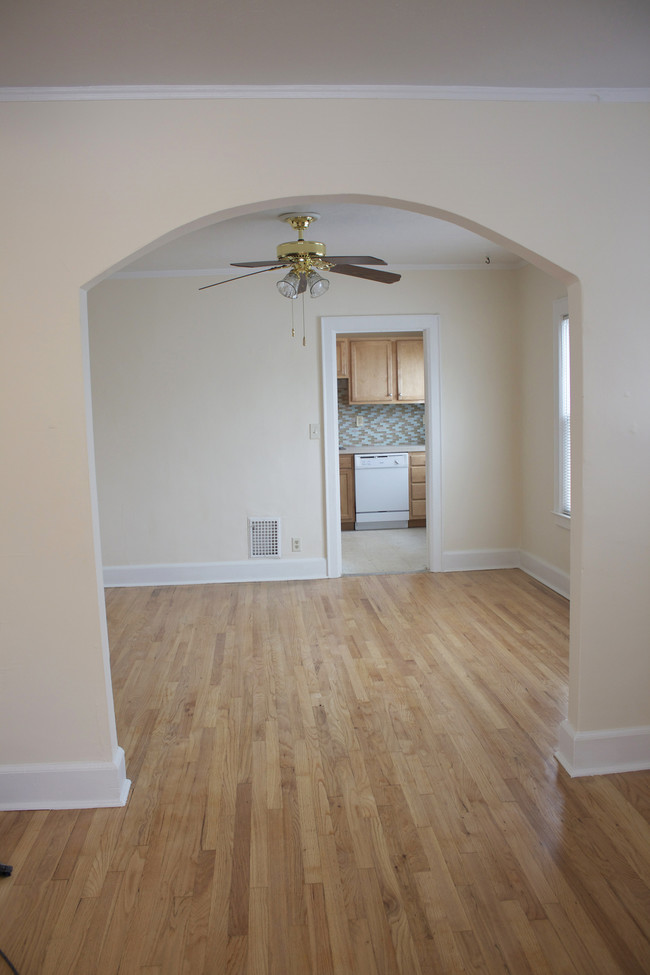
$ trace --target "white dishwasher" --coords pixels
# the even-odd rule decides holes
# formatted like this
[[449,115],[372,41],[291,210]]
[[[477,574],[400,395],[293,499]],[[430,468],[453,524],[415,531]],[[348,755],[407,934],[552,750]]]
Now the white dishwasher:
[[355,474],[356,530],[403,528],[408,528],[409,506],[408,453],[380,453],[375,454],[355,454]]

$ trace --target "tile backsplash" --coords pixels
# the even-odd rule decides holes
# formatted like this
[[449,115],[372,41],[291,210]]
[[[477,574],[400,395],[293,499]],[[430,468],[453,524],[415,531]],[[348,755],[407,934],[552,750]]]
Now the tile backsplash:
[[[424,413],[424,404],[396,404],[366,405],[349,404],[348,379],[339,379],[337,383],[338,389],[338,416],[339,444],[346,446],[366,446],[392,444],[425,444]],[[362,426],[357,426],[357,417],[361,417],[364,422]]]

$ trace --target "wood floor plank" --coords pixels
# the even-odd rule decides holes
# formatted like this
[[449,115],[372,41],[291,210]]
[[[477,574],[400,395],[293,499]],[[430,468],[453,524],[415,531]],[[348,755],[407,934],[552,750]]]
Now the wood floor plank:
[[215,834],[215,844],[214,881],[212,885],[205,956],[206,960],[204,968],[206,975],[212,971],[225,971],[227,961],[228,945],[229,898],[231,882],[235,825],[234,816],[221,814],[219,821],[219,827]]
[[291,972],[290,953],[290,930],[288,904],[285,894],[289,886],[289,875],[285,853],[285,837],[283,809],[274,809],[269,812],[270,868],[269,899],[269,938],[267,948],[267,954],[269,961],[269,971],[274,973]]
[[415,921],[407,916],[408,903],[402,894],[391,857],[387,838],[377,818],[369,821],[373,838],[373,851],[375,863],[374,872],[381,896],[395,949],[399,972],[411,972],[415,975],[422,975],[414,938],[414,932],[411,925],[415,926]]
[[134,848],[122,874],[122,879],[101,950],[97,955],[95,964],[98,972],[118,972],[127,969],[129,958],[125,957],[124,948],[129,928],[134,918],[140,890],[140,885],[145,864],[146,848]]
[[[73,916],[73,923],[67,926],[64,936],[53,935],[48,939],[47,943],[40,946],[38,972],[52,973],[63,971],[74,970],[79,962],[82,949],[86,950],[86,946],[90,940],[86,936],[86,930],[91,924],[93,917],[97,920],[94,909],[95,901],[87,899],[77,899],[76,906]],[[93,929],[93,936],[101,941],[103,926],[100,922]]]
[[333,797],[331,804],[331,813],[338,868],[346,915],[351,928],[353,922],[365,918],[360,879],[360,867],[354,841],[348,820],[346,805],[341,797]]
[[420,896],[420,891],[412,865],[405,856],[392,856],[392,860],[395,877],[399,886],[400,896],[404,904],[406,915],[408,919],[408,927],[421,970],[424,975],[429,972],[434,972],[442,970],[442,962],[433,933],[430,927],[424,903]]
[[374,869],[370,868],[361,871],[361,879],[364,896],[365,913],[373,951],[376,968],[383,975],[401,975],[402,970],[398,961],[396,947],[393,940],[388,916],[388,912],[393,909],[393,903],[385,900]]
[[269,878],[268,819],[267,786],[266,774],[267,760],[266,739],[253,741],[253,758],[251,792],[251,838],[250,861],[250,884],[252,888],[260,887],[268,888]]
[[15,873],[0,881],[0,945],[23,975],[349,975],[646,975],[650,970],[650,771],[571,780],[552,757],[568,700],[568,602],[517,570],[358,577],[331,580],[109,590],[106,599],[117,725],[133,784],[126,808],[0,813],[0,851]]
[[304,882],[308,884],[322,883],[322,874],[318,835],[317,822],[312,785],[311,772],[306,745],[304,741],[298,740],[295,749],[296,773],[296,790],[300,828],[300,835],[304,876]]
[[61,856],[71,837],[78,815],[75,811],[60,810],[50,812],[45,818],[39,831],[35,836],[30,851],[30,857],[15,876],[14,883],[18,886],[26,886],[44,883],[52,879],[56,871]]
[[215,879],[214,875],[216,856],[214,850],[202,851],[198,855],[195,877],[195,882],[192,894],[185,946],[182,963],[182,975],[189,975],[193,972],[200,972],[204,969],[210,913],[210,901],[211,889]]
[[248,935],[248,927],[250,891],[251,857],[252,787],[252,783],[240,783],[237,787],[237,796],[235,810],[235,831],[232,860],[231,883],[229,901],[229,914],[228,933],[230,938]]
[[351,753],[348,759],[339,759],[336,764],[337,793],[341,798],[352,843],[356,868],[372,868],[374,864],[371,833],[368,827],[369,820],[378,818],[379,813],[374,796],[369,786],[369,781],[362,775],[360,779],[355,773],[355,765],[358,772],[360,764]]
[[310,957],[310,968],[314,975],[334,975],[335,971],[330,944],[330,939],[323,888],[322,884],[307,885],[306,894],[306,899],[309,935]]
[[43,966],[45,971],[56,971],[60,966],[58,961],[61,951],[69,944],[75,949],[80,948],[79,933],[79,914],[82,918],[81,936],[83,934],[88,915],[92,910],[92,901],[83,896],[94,858],[87,854],[78,857],[71,875],[67,883],[60,886],[65,895],[59,907],[55,923],[51,926],[50,939],[47,944]]
[[[269,969],[269,955],[268,951],[269,937],[269,919],[268,886],[251,887],[251,895],[249,917],[248,960],[247,972],[251,975],[268,975]],[[203,966],[197,964],[193,969],[188,969],[188,975],[193,971],[203,971]]]

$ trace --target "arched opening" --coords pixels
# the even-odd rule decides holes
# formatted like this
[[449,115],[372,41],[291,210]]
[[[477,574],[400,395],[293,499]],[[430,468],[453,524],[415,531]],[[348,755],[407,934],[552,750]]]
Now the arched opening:
[[[326,560],[331,547],[323,514],[327,479],[318,444],[305,444],[308,423],[322,421],[322,391],[320,387],[319,344],[314,330],[311,335],[307,361],[298,344],[288,341],[288,321],[285,304],[273,292],[272,282],[263,276],[219,290],[219,314],[229,318],[245,287],[254,295],[251,318],[257,315],[260,324],[272,315],[282,330],[282,338],[270,341],[262,326],[253,338],[233,334],[232,328],[206,338],[205,320],[192,321],[191,313],[183,323],[183,334],[162,333],[153,317],[138,338],[140,362],[154,354],[157,358],[158,378],[166,381],[155,384],[161,399],[136,400],[132,404],[140,417],[150,409],[149,421],[156,423],[165,401],[177,397],[179,409],[172,408],[168,415],[168,425],[176,424],[171,454],[178,457],[181,450],[193,451],[180,460],[188,466],[199,458],[202,482],[209,484],[215,506],[232,513],[233,495],[240,497],[236,520],[229,515],[227,521],[237,521],[237,537],[229,537],[226,549],[224,521],[215,520],[208,510],[207,491],[195,504],[203,520],[195,519],[191,527],[193,548],[182,539],[183,525],[178,525],[168,547],[156,549],[155,524],[168,520],[174,504],[190,497],[187,473],[171,470],[170,455],[164,447],[153,460],[168,479],[168,497],[152,498],[144,470],[148,458],[133,444],[137,471],[130,480],[140,493],[139,524],[150,520],[142,548],[134,553],[131,560],[110,550],[107,560],[105,580],[109,585],[168,584],[254,578],[292,578],[302,578],[327,574]],[[310,198],[311,207],[331,201],[343,205],[366,204],[447,221],[477,234],[497,246],[504,247],[564,287],[575,281],[571,275],[538,255],[488,229],[455,214],[399,200],[351,195]],[[194,416],[224,417],[226,401],[213,397],[214,389],[227,381],[227,375],[240,375],[239,388],[245,390],[246,424],[241,423],[217,445],[213,442],[201,453],[199,438],[182,435],[191,425],[182,400],[192,386]],[[285,527],[284,550],[289,539],[300,538],[303,558],[285,558],[279,575],[277,562],[267,564],[268,576],[260,575],[260,563],[246,563],[244,523],[248,517],[277,515]],[[188,234],[212,226],[283,208],[296,209],[305,201],[285,197],[224,211],[176,229],[120,263],[100,278],[95,279],[84,288],[86,300],[90,290],[105,283],[111,275],[162,246]],[[504,529],[504,543],[494,542],[491,536],[468,545],[467,561],[463,564],[461,542],[452,541],[446,567],[486,567],[486,551],[503,553],[504,566],[517,546],[513,531]],[[182,280],[188,302],[195,300],[198,281],[168,278],[175,282],[176,292],[168,291],[158,304],[158,310],[181,300],[178,282]],[[113,525],[124,518],[123,537],[136,544],[122,498],[114,496],[111,517]],[[292,383],[289,397],[273,399],[273,410],[265,406],[277,392],[267,378],[279,375],[278,370],[287,368],[283,379]],[[245,471],[233,484],[215,483],[216,472],[224,465],[231,471]],[[497,390],[505,387],[504,370],[496,370],[483,387]],[[300,483],[301,475],[305,481],[283,508],[283,482]],[[235,445],[250,441],[254,438],[256,459],[244,458]],[[105,427],[101,432],[103,445],[112,434],[121,450],[129,438]],[[438,316],[440,295],[429,288],[429,302],[423,309]],[[113,344],[111,353],[113,363],[119,362],[122,375],[128,366],[121,350]],[[495,482],[492,501],[503,519],[508,502],[497,498],[499,485]],[[514,317],[505,331],[494,331],[503,347],[514,332]],[[192,362],[186,354],[195,338],[206,343]],[[256,494],[249,486],[265,477],[269,497]],[[502,397],[495,406],[495,415],[505,415],[513,401]],[[444,568],[441,534],[437,539],[440,555],[431,561],[431,568]],[[314,329],[320,312],[326,316],[330,309],[315,303],[311,307]],[[458,354],[469,354],[475,333],[469,331]],[[221,533],[222,551],[204,545],[211,534],[214,540]],[[142,427],[140,445],[150,436],[152,427]],[[182,369],[186,382],[180,390],[175,380]],[[304,381],[296,382],[297,370],[307,368]],[[495,455],[504,449],[505,433],[498,441]],[[474,360],[476,375],[484,371],[485,364]],[[438,502],[445,508],[443,477]],[[110,373],[102,372],[100,381],[110,386]],[[336,306],[334,316],[350,309],[345,304]],[[301,455],[307,458],[303,471],[295,457]],[[99,459],[105,471],[111,466],[109,458]],[[278,241],[282,238],[278,223],[272,223]],[[238,414],[239,402],[231,399],[235,406],[228,415]],[[253,409],[248,408],[254,394],[259,397]],[[111,547],[104,536],[102,547],[106,553]],[[87,361],[87,372],[90,377],[92,348]],[[443,328],[448,326],[449,314],[442,315]],[[507,295],[504,290],[499,308],[505,307]],[[477,306],[484,298],[477,285]],[[475,271],[476,276],[488,280],[485,271]],[[254,363],[252,377],[243,372]],[[459,472],[456,483],[469,480]],[[279,435],[277,431],[290,429],[290,436]],[[285,469],[274,481],[275,468]],[[97,535],[99,506],[95,505]],[[122,326],[128,331],[129,320],[126,316]],[[514,470],[515,462],[510,455],[507,461]],[[468,508],[473,504],[471,496],[464,502]],[[232,260],[249,255],[235,253]],[[238,324],[246,316],[232,317]],[[209,275],[203,274],[200,283],[209,280]],[[217,302],[202,305],[214,309]],[[270,416],[277,422],[271,430]],[[138,385],[132,375],[132,390]],[[297,520],[290,523],[288,512]],[[499,320],[499,310],[492,317]],[[196,393],[204,389],[205,397]]]

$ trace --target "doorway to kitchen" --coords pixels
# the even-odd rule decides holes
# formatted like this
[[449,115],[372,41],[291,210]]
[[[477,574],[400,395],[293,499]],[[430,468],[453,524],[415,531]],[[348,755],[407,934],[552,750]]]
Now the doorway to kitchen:
[[[323,425],[326,481],[327,559],[329,576],[385,572],[440,571],[442,559],[440,397],[439,360],[439,315],[387,315],[326,317],[322,319],[323,383],[324,396]],[[363,444],[363,437],[354,438],[358,448],[340,453],[339,447],[351,447],[340,442],[339,421],[340,392],[337,379],[337,338],[383,334],[406,338],[405,333],[422,337],[424,357],[424,444],[421,435],[417,436],[418,443],[400,443],[407,452],[417,450],[425,496],[422,501],[426,509],[426,523],[405,530],[397,527],[353,526],[361,530],[341,531],[342,500],[345,508],[346,477],[343,464],[354,466],[356,453],[391,453],[389,443],[373,447]],[[349,476],[352,482],[355,474],[352,470]]]

